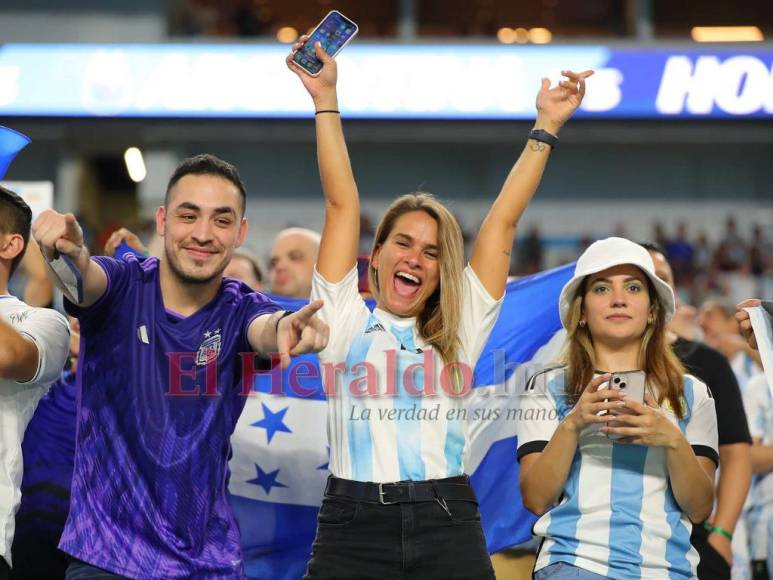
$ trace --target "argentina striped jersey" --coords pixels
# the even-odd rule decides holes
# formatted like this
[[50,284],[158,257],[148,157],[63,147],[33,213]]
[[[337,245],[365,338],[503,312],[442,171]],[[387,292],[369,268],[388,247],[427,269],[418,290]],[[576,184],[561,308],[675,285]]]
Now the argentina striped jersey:
[[[337,477],[360,481],[385,482],[436,479],[463,474],[462,458],[465,446],[464,420],[460,412],[466,397],[458,395],[451,378],[454,373],[417,333],[415,318],[401,318],[378,308],[371,312],[359,294],[356,266],[339,283],[331,284],[315,271],[312,285],[311,300],[324,299],[324,305],[318,315],[331,326],[329,344],[319,355],[328,402],[328,436],[330,448],[330,472]],[[471,372],[494,325],[502,303],[489,295],[471,268],[467,266],[464,271],[462,316],[459,331],[458,367],[462,373]]]
[[[690,543],[691,524],[677,503],[669,482],[664,448],[615,443],[592,425],[581,432],[577,449],[559,502],[536,522],[533,533],[543,539],[536,562],[536,570],[557,562],[563,562],[612,578],[695,578],[698,555]],[[554,368],[533,376],[520,405],[531,419],[519,422],[518,457],[544,449],[559,424],[572,409],[564,390],[564,368]],[[673,423],[677,424],[697,455],[707,456],[718,463],[716,416],[714,402],[706,385],[693,376],[684,375],[683,418],[679,420],[666,403],[661,408]]]

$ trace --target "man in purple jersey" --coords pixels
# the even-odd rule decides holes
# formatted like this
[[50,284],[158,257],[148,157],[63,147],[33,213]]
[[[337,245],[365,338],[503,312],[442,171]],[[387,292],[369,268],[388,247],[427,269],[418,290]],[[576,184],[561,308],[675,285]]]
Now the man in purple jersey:
[[[231,436],[252,382],[254,353],[277,353],[285,366],[291,355],[322,350],[327,343],[328,329],[314,314],[321,307],[321,300],[293,313],[280,311],[278,306],[235,280],[223,280],[222,272],[246,234],[245,189],[234,167],[208,154],[183,160],[170,179],[164,206],[156,212],[157,231],[164,240],[164,256],[139,262],[134,255],[119,261],[104,257],[90,258],[74,216],[45,211],[34,224],[34,234],[49,261],[56,255],[66,255],[74,269],[68,274],[54,260],[54,281],[78,302],[66,301],[66,309],[80,320],[82,341],[77,380],[79,384],[78,427],[69,516],[59,546],[73,558],[66,578],[240,578],[244,576],[238,529],[227,501]],[[74,293],[78,276],[83,291]]]

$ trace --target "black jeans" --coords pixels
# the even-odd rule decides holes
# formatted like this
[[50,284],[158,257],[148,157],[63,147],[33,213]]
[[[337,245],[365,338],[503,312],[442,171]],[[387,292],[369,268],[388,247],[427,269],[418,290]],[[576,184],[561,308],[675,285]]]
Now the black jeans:
[[8,580],[10,577],[10,568],[9,566],[3,557],[0,557],[0,580]]
[[731,569],[724,557],[717,552],[708,542],[708,532],[702,524],[694,524],[691,536],[691,542],[699,554],[700,560],[697,569],[697,575],[700,580],[730,580],[731,576]]
[[305,578],[311,580],[342,579],[390,579],[409,580],[494,579],[494,574],[481,526],[477,503],[472,501],[446,500],[448,511],[437,501],[384,505],[374,502],[360,501],[334,496],[326,496],[323,501],[319,515],[317,532]]

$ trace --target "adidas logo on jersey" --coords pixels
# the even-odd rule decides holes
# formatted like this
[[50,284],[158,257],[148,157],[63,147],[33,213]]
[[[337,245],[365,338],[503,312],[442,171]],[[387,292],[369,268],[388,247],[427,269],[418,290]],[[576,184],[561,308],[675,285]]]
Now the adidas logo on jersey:
[[385,329],[381,323],[377,322],[370,326],[365,330],[365,334],[368,334],[374,332],[381,331],[385,331]]

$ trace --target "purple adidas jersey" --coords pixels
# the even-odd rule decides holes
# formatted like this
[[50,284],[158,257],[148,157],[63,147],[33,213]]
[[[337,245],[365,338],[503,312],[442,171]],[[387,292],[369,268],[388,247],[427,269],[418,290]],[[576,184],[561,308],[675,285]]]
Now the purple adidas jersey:
[[155,258],[140,262],[132,255],[125,262],[103,257],[94,258],[107,273],[108,287],[102,299],[86,309],[67,303],[66,310],[80,319],[82,335],[78,374],[79,389],[76,450],[69,514],[60,543],[61,550],[94,566],[133,578],[243,578],[239,531],[228,502],[230,439],[244,404],[241,385],[242,353],[251,351],[246,334],[250,322],[258,316],[279,310],[279,306],[235,280],[225,278],[215,299],[187,319],[165,311],[159,283],[159,263]]

